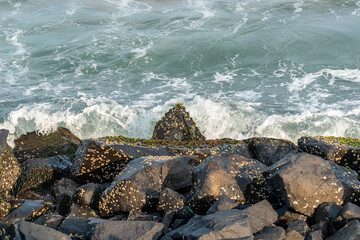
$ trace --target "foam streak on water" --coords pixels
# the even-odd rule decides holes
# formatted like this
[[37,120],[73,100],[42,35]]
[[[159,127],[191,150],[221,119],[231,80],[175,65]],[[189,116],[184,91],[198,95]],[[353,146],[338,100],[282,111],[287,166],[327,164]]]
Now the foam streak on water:
[[80,137],[85,138],[122,134],[127,136],[149,138],[156,122],[170,107],[181,101],[187,108],[207,138],[219,138],[228,137],[240,139],[256,136],[285,138],[294,141],[302,135],[330,135],[355,137],[360,138],[360,17],[358,0],[342,1],[270,0],[242,1],[178,0],[95,0],[13,1],[0,1],[0,127],[10,129],[12,139],[28,131],[39,130],[46,132],[53,131],[58,125],[67,127]]

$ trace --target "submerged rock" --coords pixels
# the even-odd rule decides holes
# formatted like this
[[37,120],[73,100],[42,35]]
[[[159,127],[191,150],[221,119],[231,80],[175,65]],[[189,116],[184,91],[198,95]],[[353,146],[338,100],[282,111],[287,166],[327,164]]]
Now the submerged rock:
[[59,155],[66,155],[71,158],[75,153],[80,143],[80,139],[73,134],[66,128],[59,127],[55,132],[48,134],[43,134],[36,132],[31,132],[20,136],[15,142],[14,154],[21,163],[28,159],[33,158],[45,158],[54,156]]
[[156,123],[153,134],[153,139],[174,140],[184,141],[201,140],[205,140],[205,138],[202,134],[189,114],[186,110],[184,106],[180,104],[176,104],[174,108],[170,109],[163,118]]

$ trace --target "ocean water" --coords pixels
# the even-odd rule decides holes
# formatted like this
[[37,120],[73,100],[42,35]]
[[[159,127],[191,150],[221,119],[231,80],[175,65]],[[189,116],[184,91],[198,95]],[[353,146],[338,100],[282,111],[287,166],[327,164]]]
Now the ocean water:
[[328,0],[153,0],[136,1],[132,0],[31,0],[0,0],[0,128],[10,129],[12,139],[26,132],[37,130],[48,132],[59,126],[67,127],[81,138],[97,137],[109,135],[123,135],[133,137],[150,138],[156,121],[177,102],[183,103],[207,138],[221,138],[226,137],[240,139],[256,136],[284,138],[294,141],[302,135],[330,135],[360,138],[360,0]]

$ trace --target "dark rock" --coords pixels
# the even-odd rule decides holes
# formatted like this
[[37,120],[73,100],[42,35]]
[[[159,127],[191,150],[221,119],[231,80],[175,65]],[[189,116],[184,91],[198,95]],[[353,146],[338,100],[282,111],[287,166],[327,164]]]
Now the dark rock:
[[17,228],[22,240],[46,240],[53,239],[66,240],[70,240],[71,238],[67,235],[48,227],[25,221],[20,221]]
[[198,215],[190,219],[188,223],[168,233],[166,237],[171,237],[177,239],[240,239],[247,238],[252,239],[253,235],[251,228],[250,221],[248,217],[248,212],[236,209],[230,210],[224,210],[215,212],[215,213],[204,216]]
[[360,219],[360,207],[350,202],[345,204],[338,215],[338,216],[335,221],[347,221],[355,219]]
[[305,237],[301,235],[301,234],[296,231],[292,230],[294,231],[287,232],[285,236],[285,240],[304,240],[305,238]]
[[244,140],[247,144],[254,158],[258,160],[265,165],[270,166],[278,161],[286,155],[290,153],[295,153],[298,151],[296,145],[291,142],[287,140],[282,139],[266,138],[249,138],[251,139]]
[[317,155],[325,159],[346,167],[349,167],[359,173],[360,169],[360,140],[356,139],[347,138],[323,137],[301,137],[298,141],[299,148],[303,151],[312,154]]
[[93,183],[89,183],[77,188],[73,196],[73,200],[78,204],[80,205],[84,205],[92,207],[98,207],[98,203],[103,189],[102,190],[102,185]]
[[231,199],[226,195],[222,195],[218,200],[214,202],[214,203],[209,209],[207,212],[207,214],[210,214],[220,210],[227,210],[232,209],[238,206],[239,204],[235,201]]
[[306,235],[310,230],[310,229],[306,222],[302,220],[296,219],[297,220],[292,220],[289,224],[287,230],[286,228],[286,232],[288,232],[295,231],[299,233],[303,236],[305,237]]
[[254,240],[283,240],[285,237],[285,231],[282,227],[276,226],[268,226],[270,227],[266,227],[262,230],[254,235]]
[[284,215],[278,218],[278,222],[277,220],[276,225],[278,225],[286,229],[287,228],[291,221],[296,220],[301,220],[306,222],[308,218],[308,217],[301,214],[295,213],[288,211],[286,211]]
[[69,216],[65,218],[65,219],[61,224],[57,230],[68,235],[73,239],[77,239],[84,240],[86,236],[86,234],[87,220],[76,218],[78,217],[71,216]]
[[246,200],[245,192],[248,185],[254,181],[262,178],[262,172],[266,167],[266,166],[254,159],[249,159],[239,155],[227,154],[222,154],[220,155],[214,155],[209,157],[196,168],[194,192],[191,199],[192,207],[196,213],[202,214],[206,213],[210,206],[224,194],[241,204],[245,203],[247,199]]
[[[130,162],[122,172],[117,177],[114,181],[102,194],[99,204],[99,209],[102,217],[108,217],[123,212],[128,212],[132,210],[142,210],[146,211],[156,208],[157,203],[161,190],[169,184],[182,188],[191,187],[192,183],[192,173],[187,163],[192,158],[189,156],[176,157],[166,156],[150,156],[136,159]],[[172,174],[179,174],[178,172],[172,170],[173,167],[185,169],[180,175],[172,176]]]
[[323,222],[324,221],[328,221],[332,222],[339,214],[342,208],[338,205],[333,203],[327,202],[320,204],[315,211],[314,217],[315,223]]
[[163,212],[172,211],[177,211],[183,208],[184,208],[184,197],[180,194],[169,188],[164,188],[160,194],[157,209],[159,211],[165,211]]
[[335,233],[335,231],[334,227],[333,227],[331,222],[327,221],[322,221],[324,222],[320,222],[311,226],[312,231],[321,231],[322,235],[323,238],[328,237],[326,236],[331,235]]
[[252,227],[252,232],[255,233],[262,230],[265,226],[268,226],[272,224],[278,219],[278,215],[274,209],[273,209],[271,204],[266,200],[262,200],[264,201],[259,202],[248,207],[245,210],[249,212],[250,221],[251,229]]
[[127,218],[128,221],[154,221],[159,222],[161,221],[161,217],[159,216],[148,214],[143,213],[135,210],[131,210]]
[[170,228],[171,224],[173,221],[176,213],[173,211],[168,211],[170,212],[166,212],[163,217],[161,223],[165,224],[164,225],[164,232],[165,234],[171,230]]
[[91,208],[87,206],[81,205],[72,204],[70,208],[70,212],[68,216],[71,217],[75,217],[79,219],[87,220],[89,218],[99,218],[99,216],[97,212]]
[[317,231],[313,231],[308,234],[305,239],[306,240],[323,240],[323,238],[322,231],[320,230],[315,230]]
[[94,229],[94,233],[91,239],[94,240],[102,240],[119,239],[126,240],[141,239],[156,240],[160,237],[162,233],[164,228],[164,224],[151,221],[102,221],[104,222],[99,222],[95,225]]
[[57,229],[61,223],[64,219],[64,217],[58,214],[55,214],[50,213],[43,215],[39,217],[39,218],[34,221],[34,223],[42,225],[55,229]]
[[306,215],[311,216],[316,208],[322,203],[327,202],[331,202],[340,205],[347,202],[357,202],[360,194],[360,183],[357,179],[357,173],[351,170],[346,169],[333,163],[316,156],[304,153],[298,154],[288,155],[267,169],[264,173],[268,181],[280,199],[287,202],[289,206],[297,211]]
[[170,109],[161,120],[156,123],[153,134],[153,139],[174,140],[184,141],[201,140],[205,140],[205,137],[203,136],[193,120],[188,113],[183,105],[177,103],[174,108]]
[[124,141],[116,139],[112,140],[111,138],[100,138],[102,139],[86,140],[82,141],[76,153],[74,163],[72,169],[72,175],[78,181],[84,183],[92,182],[97,183],[101,183],[113,181],[117,174],[122,171],[125,166],[130,160],[145,156],[168,156],[173,155],[166,147],[152,147],[140,146],[133,144],[129,144]]
[[33,158],[45,158],[54,156],[59,155],[66,155],[71,158],[72,158],[77,149],[80,142],[80,139],[74,135],[66,128],[59,127],[55,132],[48,134],[42,134],[38,132],[31,132],[20,136],[15,142],[14,154],[21,163],[28,159]]
[[57,209],[58,213],[62,215],[66,215],[69,211],[74,193],[75,193],[77,188],[81,185],[71,179],[63,178],[62,178],[53,185],[53,192],[56,198]]
[[333,235],[327,238],[326,240],[356,240],[360,239],[360,222],[357,220],[353,220],[347,224]]
[[1,128],[0,133],[0,180],[1,178],[0,185],[0,219],[6,216],[9,210],[7,200],[7,196],[9,192],[13,187],[17,180],[21,172],[18,161],[17,160],[12,153],[12,149],[7,143],[7,139],[9,131]]

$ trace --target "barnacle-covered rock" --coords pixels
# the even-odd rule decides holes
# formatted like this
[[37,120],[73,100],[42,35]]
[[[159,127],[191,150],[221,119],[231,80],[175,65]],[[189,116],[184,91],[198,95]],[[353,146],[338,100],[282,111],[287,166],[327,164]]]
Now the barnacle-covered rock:
[[156,123],[153,134],[153,139],[174,140],[184,141],[199,140],[205,140],[205,138],[202,134],[189,114],[186,110],[184,106],[180,104],[176,104],[174,108],[170,109],[161,120]]
[[341,205],[347,202],[351,202],[358,203],[360,194],[360,183],[357,179],[358,175],[355,171],[349,170],[345,168],[319,157],[305,153],[299,154],[289,154],[266,170],[264,174],[277,195],[279,199],[283,199],[290,207],[303,214],[309,216],[313,214],[315,209],[322,203],[329,202]]
[[138,158],[130,162],[120,174],[116,178],[108,188],[102,194],[99,204],[99,208],[101,216],[106,217],[114,215],[123,212],[128,212],[132,210],[144,210],[154,208],[156,209],[156,207],[159,195],[163,188],[168,187],[174,190],[182,189],[191,187],[192,183],[192,172],[187,162],[192,158],[189,156],[176,157],[168,156],[149,156],[147,157]]
[[77,204],[82,205],[93,207],[97,207],[102,190],[103,190],[101,184],[89,183],[84,185],[83,185],[76,190],[74,194],[73,199]]
[[245,203],[247,199],[246,200],[245,192],[248,185],[254,181],[259,181],[263,179],[262,172],[266,169],[265,165],[254,159],[246,158],[240,155],[224,153],[224,154],[214,155],[207,158],[199,165],[197,167],[195,171],[194,190],[190,201],[195,212],[202,214],[205,214],[209,207],[224,194],[233,200],[241,204]]
[[345,167],[348,167],[360,173],[360,139],[347,138],[339,137],[310,137],[306,136],[308,137],[303,137],[298,140],[298,145],[301,150],[308,153],[319,156],[325,159],[338,164]]
[[258,160],[265,165],[270,166],[288,154],[297,152],[297,147],[291,142],[287,140],[282,139],[268,138],[264,138],[251,138],[243,141],[247,143],[254,158]]
[[82,141],[78,150],[76,153],[74,162],[72,168],[72,176],[78,181],[82,183],[94,182],[95,183],[111,182],[115,177],[125,166],[130,160],[144,156],[162,156],[173,155],[164,147],[156,147],[138,146],[133,144],[129,144],[124,141],[114,140],[107,138],[101,138],[99,139],[91,139]]
[[184,206],[185,204],[184,197],[180,194],[169,188],[164,188],[162,192],[160,193],[158,205],[157,210],[160,211],[168,212],[169,211],[177,211],[181,210]]
[[66,155],[71,158],[72,158],[76,151],[80,143],[80,139],[65,128],[59,127],[57,131],[47,134],[42,134],[38,132],[32,132],[22,135],[15,140],[14,154],[21,163],[30,158],[45,158],[54,156],[59,155]]

